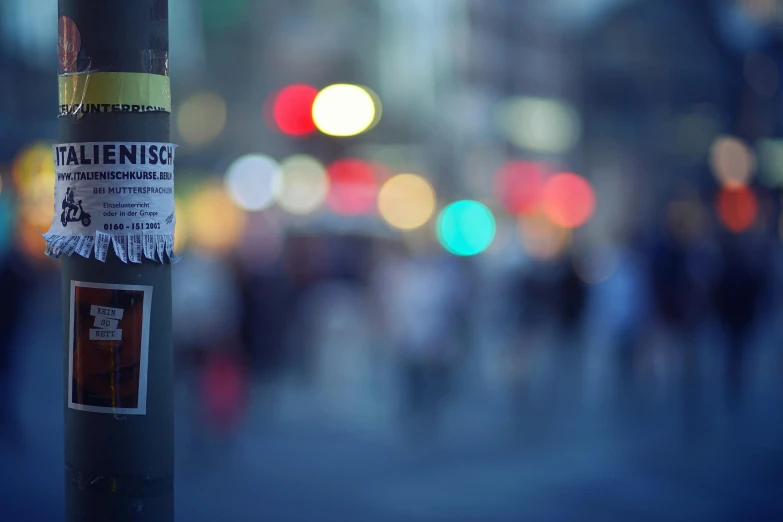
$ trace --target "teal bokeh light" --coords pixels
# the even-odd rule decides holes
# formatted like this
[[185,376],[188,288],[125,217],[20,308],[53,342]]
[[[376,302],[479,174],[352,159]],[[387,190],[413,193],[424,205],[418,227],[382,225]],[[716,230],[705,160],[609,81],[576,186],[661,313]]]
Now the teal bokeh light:
[[470,256],[479,254],[488,248],[494,239],[496,231],[496,222],[491,210],[480,202],[469,200],[461,200],[453,203],[444,208],[438,217],[437,226],[438,240],[445,249],[451,253],[460,256]]

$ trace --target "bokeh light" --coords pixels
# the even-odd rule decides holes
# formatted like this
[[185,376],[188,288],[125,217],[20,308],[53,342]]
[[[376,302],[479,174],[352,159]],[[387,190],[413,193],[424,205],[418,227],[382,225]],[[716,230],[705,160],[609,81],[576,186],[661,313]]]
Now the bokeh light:
[[745,186],[740,186],[736,187],[723,187],[718,194],[717,201],[717,209],[719,217],[724,226],[733,232],[738,233],[746,230],[754,224],[758,213],[758,204],[757,199],[751,189]]
[[321,206],[326,198],[329,188],[329,182],[325,167],[316,159],[307,155],[294,155],[284,160],[281,164],[282,178],[280,191],[277,198],[279,206],[289,213],[303,215],[313,212]]
[[764,184],[770,187],[779,187],[783,185],[783,140],[773,139],[762,139],[757,144],[757,156],[760,179]]
[[431,184],[423,177],[413,174],[400,174],[389,179],[382,187],[378,196],[378,206],[381,216],[393,227],[405,230],[411,230],[423,226],[434,214],[436,202],[435,192]]
[[40,234],[47,232],[52,224],[54,200],[53,192],[50,187],[49,199],[31,198],[20,201],[17,206],[16,233],[16,242],[22,252],[32,260],[42,260],[46,257],[44,253],[46,245]]
[[327,169],[329,184],[329,190],[327,198],[327,204],[334,211],[340,214],[353,215],[369,213],[374,210],[378,187],[375,167],[370,163],[356,159],[343,159],[332,163]]
[[501,131],[510,142],[520,148],[534,152],[547,153],[562,153],[571,150],[581,137],[581,122],[578,113],[570,106],[561,100],[530,97],[517,97],[505,101],[498,106],[496,116]]
[[533,162],[519,161],[509,161],[502,165],[497,172],[494,182],[495,197],[508,212],[515,215],[524,215],[537,211],[546,174],[546,168],[541,164]]
[[595,212],[596,200],[594,189],[588,181],[579,175],[571,173],[562,173],[553,176],[546,181],[542,190],[541,201],[541,208],[545,216],[556,225],[563,228],[577,228],[585,224]]
[[745,143],[736,138],[728,136],[721,136],[715,140],[711,149],[710,158],[710,165],[714,176],[721,185],[728,187],[735,187],[748,184],[755,169],[756,163],[754,155]]
[[374,110],[374,115],[373,120],[366,130],[364,132],[371,130],[381,121],[383,113],[383,107],[382,102],[379,95],[373,90],[366,86],[362,86],[362,89],[366,91],[368,95],[372,98],[373,102]]
[[189,236],[187,217],[184,201],[180,198],[175,196],[175,218],[176,218],[174,234],[174,243],[173,248],[176,254],[182,252],[186,247],[188,242]]
[[325,134],[342,137],[355,136],[367,130],[375,123],[376,109],[373,97],[368,91],[359,86],[346,84],[336,84],[327,87],[318,93],[313,103],[312,112],[313,121],[318,129]]
[[55,170],[54,163],[54,154],[51,144],[39,142],[22,149],[16,156],[12,164],[12,179],[15,187],[22,199],[39,199],[48,195],[53,203],[54,177]]
[[313,118],[313,105],[318,92],[317,88],[307,85],[299,84],[286,87],[276,94],[273,104],[272,111],[275,124],[282,133],[292,136],[305,136],[317,131]]
[[479,254],[488,248],[494,239],[496,232],[496,224],[494,216],[489,208],[480,202],[469,200],[463,200],[452,203],[443,209],[437,220],[437,232],[438,240],[445,249],[451,253],[460,256],[471,256]]
[[195,190],[185,205],[185,215],[188,226],[190,244],[195,248],[214,254],[224,254],[234,248],[243,233],[247,218],[245,212],[235,206],[221,185],[209,183]]
[[224,130],[227,119],[226,101],[216,93],[205,92],[192,95],[183,102],[178,109],[176,122],[179,135],[186,144],[194,146],[203,146],[215,140]]
[[251,154],[240,157],[231,164],[226,171],[225,182],[226,191],[235,204],[242,209],[250,211],[259,211],[271,206],[280,190],[281,180],[281,173],[280,166],[270,157],[258,154]]
[[44,231],[48,229],[50,223],[43,224],[43,228],[40,227],[41,223],[30,220],[28,214],[20,213],[17,218],[16,223],[16,232],[15,243],[24,256],[31,260],[38,262],[43,262],[48,259],[45,253],[46,245],[45,241],[41,236],[38,231]]
[[39,142],[30,145],[19,152],[12,163],[12,180],[18,194],[16,230],[16,241],[21,251],[31,260],[44,261],[45,242],[40,234],[49,230],[55,210],[54,191],[54,159],[51,144]]
[[572,235],[570,230],[559,226],[551,221],[541,213],[528,216],[524,216],[519,219],[519,236],[521,244],[525,252],[534,259],[543,260],[553,259],[563,253],[569,245]]

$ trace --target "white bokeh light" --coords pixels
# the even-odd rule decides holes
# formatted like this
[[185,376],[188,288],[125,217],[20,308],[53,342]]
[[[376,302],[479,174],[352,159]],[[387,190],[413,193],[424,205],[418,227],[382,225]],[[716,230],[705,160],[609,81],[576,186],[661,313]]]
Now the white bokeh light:
[[519,148],[533,152],[554,154],[568,152],[577,144],[581,136],[581,120],[575,109],[562,100],[530,97],[515,97],[500,103],[497,109],[496,117],[500,130],[511,143]]
[[325,168],[318,160],[310,156],[301,154],[289,157],[281,163],[282,179],[278,199],[278,205],[289,213],[301,215],[308,214],[316,210],[325,200],[328,190],[328,179]]
[[260,211],[272,205],[280,190],[281,184],[281,170],[277,162],[270,157],[258,154],[251,154],[240,157],[228,167],[225,178],[225,185],[226,191],[231,199],[238,207],[248,211]]
[[320,131],[327,135],[347,137],[357,135],[369,129],[376,121],[376,102],[367,90],[357,85],[341,84],[335,84],[327,87],[318,93],[313,104],[312,112],[314,123]]

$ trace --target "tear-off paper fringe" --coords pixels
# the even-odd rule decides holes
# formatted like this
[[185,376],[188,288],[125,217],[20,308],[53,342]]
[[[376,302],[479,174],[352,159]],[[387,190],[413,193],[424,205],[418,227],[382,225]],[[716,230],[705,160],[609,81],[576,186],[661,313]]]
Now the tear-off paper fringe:
[[41,236],[47,241],[45,253],[49,258],[59,259],[62,255],[70,256],[74,254],[89,258],[92,251],[97,260],[105,262],[111,244],[117,257],[125,263],[142,263],[142,256],[150,260],[163,263],[177,263],[182,258],[173,253],[174,234],[115,234],[96,231],[94,236],[81,235],[77,236],[52,234],[48,233]]

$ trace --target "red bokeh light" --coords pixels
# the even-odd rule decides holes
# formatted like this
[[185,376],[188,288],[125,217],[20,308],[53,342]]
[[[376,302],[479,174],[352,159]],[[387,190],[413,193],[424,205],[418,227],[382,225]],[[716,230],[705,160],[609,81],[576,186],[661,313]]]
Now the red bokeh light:
[[327,198],[327,204],[331,209],[340,214],[353,215],[369,213],[374,209],[378,190],[378,181],[376,175],[377,168],[374,164],[355,159],[344,159],[332,163],[327,169],[330,185],[329,192]]
[[757,198],[749,188],[744,186],[737,187],[724,187],[719,193],[717,199],[717,207],[718,215],[722,223],[731,231],[737,233],[741,232],[749,228],[755,222],[758,212],[758,205]]
[[535,213],[538,208],[546,174],[545,166],[538,163],[521,161],[509,161],[501,166],[496,175],[494,182],[494,187],[496,198],[507,211],[515,215],[529,215]]
[[279,91],[274,98],[272,109],[272,116],[275,124],[282,133],[293,136],[304,136],[317,131],[312,115],[312,106],[319,91],[315,88],[308,85],[299,84],[286,87]]
[[594,189],[588,181],[579,175],[571,173],[562,173],[553,176],[546,181],[543,187],[541,195],[541,208],[548,219],[558,226],[570,229],[577,228],[585,224],[595,212],[596,200]]

